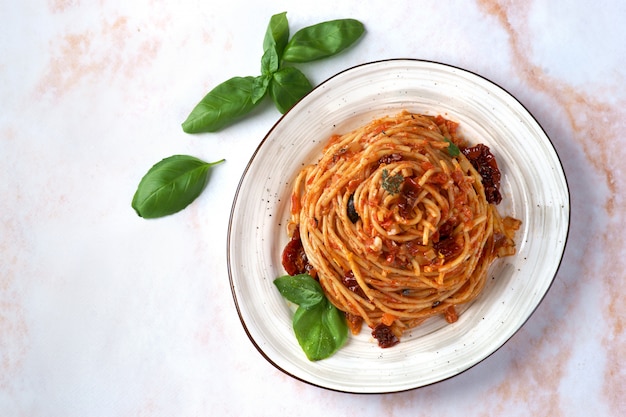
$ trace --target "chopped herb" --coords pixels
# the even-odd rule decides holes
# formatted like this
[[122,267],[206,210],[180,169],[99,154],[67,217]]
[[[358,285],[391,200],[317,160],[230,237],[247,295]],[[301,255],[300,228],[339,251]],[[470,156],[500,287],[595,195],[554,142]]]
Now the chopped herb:
[[399,172],[392,176],[391,177],[387,169],[383,169],[382,174],[382,187],[388,192],[393,195],[399,193],[400,187],[404,181],[404,177]]
[[460,152],[460,150],[456,144],[455,144],[450,140],[446,138],[443,139],[449,144],[447,148],[447,150],[450,156],[454,157],[459,156]]

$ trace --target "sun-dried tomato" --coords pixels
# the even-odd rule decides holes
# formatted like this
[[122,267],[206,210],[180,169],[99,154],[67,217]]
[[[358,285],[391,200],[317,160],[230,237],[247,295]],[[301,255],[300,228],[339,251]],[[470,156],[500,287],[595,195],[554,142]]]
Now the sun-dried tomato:
[[393,153],[391,154],[383,155],[377,162],[376,167],[377,167],[383,164],[389,164],[393,162],[398,162],[402,160],[403,160],[403,156],[401,154]]
[[299,228],[296,228],[292,237],[285,247],[282,254],[282,264],[288,274],[292,276],[294,275],[308,273],[312,270],[312,267],[308,260],[301,241],[299,232]]
[[353,271],[348,271],[342,278],[342,282],[345,287],[354,292],[360,296],[366,299],[366,296],[363,290],[358,283],[354,275]]
[[380,322],[372,331],[372,336],[378,341],[378,345],[382,348],[388,348],[394,346],[399,343],[399,340],[390,327]]
[[447,259],[454,257],[460,253],[463,245],[458,242],[455,238],[451,237],[444,239],[434,243],[433,246],[437,253]]
[[455,227],[460,223],[456,217],[451,217],[438,228],[438,230],[433,237],[433,246],[436,251],[445,258],[455,257],[461,250],[464,246],[452,236]]
[[413,208],[421,190],[421,187],[415,177],[408,177],[404,179],[403,184],[397,204],[400,216],[405,219],[408,218]]
[[464,154],[481,176],[483,186],[485,190],[486,198],[489,203],[498,204],[500,203],[502,198],[499,189],[501,177],[501,174],[494,156],[487,145],[479,144],[475,146],[462,149],[462,153]]

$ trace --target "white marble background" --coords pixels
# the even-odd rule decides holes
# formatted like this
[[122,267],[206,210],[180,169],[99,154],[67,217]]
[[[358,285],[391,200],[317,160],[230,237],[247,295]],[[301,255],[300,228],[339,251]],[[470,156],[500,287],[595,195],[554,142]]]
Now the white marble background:
[[[361,416],[622,416],[626,414],[626,311],[624,214],[626,125],[626,2],[613,1],[408,1],[367,2],[326,0],[262,2],[235,0],[220,3],[192,0],[167,1],[1,0],[0,15],[0,416]],[[186,135],[179,125],[207,90],[234,75],[258,75],[263,35],[271,14],[287,11],[292,31],[324,20],[352,17],[363,21],[368,32],[357,46],[340,56],[300,67],[315,84],[343,69],[371,60],[402,57],[429,59],[460,66],[483,75],[510,91],[537,117],[558,150],[570,184],[572,208],[570,236],[562,266],[547,297],[525,326],[502,348],[484,362],[455,378],[421,389],[390,395],[353,395],[328,391],[294,380],[271,366],[252,346],[241,327],[231,295],[226,264],[226,228],[234,191],[250,155],[280,114],[269,105],[250,118],[218,134]],[[226,158],[226,163],[215,169],[205,193],[184,212],[151,222],[137,217],[129,204],[139,180],[153,163],[176,152],[190,154],[209,161]]]

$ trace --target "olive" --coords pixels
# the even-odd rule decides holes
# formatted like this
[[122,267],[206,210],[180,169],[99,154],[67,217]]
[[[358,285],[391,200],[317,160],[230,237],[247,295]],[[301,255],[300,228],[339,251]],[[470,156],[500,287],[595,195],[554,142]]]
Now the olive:
[[349,198],[347,205],[347,213],[348,217],[353,224],[357,222],[358,221],[360,217],[355,208],[354,203],[354,194],[352,194]]

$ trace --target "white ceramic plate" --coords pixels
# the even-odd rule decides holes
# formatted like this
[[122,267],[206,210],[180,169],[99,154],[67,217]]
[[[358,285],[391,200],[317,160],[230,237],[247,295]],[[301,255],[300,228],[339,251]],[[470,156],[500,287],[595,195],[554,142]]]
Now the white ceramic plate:
[[[569,227],[569,194],[561,163],[548,137],[528,111],[510,94],[482,77],[458,68],[426,61],[401,59],[375,62],[351,68],[332,77],[313,90],[280,119],[263,140],[245,170],[233,203],[228,234],[228,264],[233,296],[245,331],[260,353],[277,368],[300,380],[333,390],[358,393],[396,392],[424,386],[454,376],[480,362],[499,348],[527,321],[550,287],[563,255]],[[323,145],[331,134],[347,132],[379,116],[398,113],[402,109],[432,115],[441,114],[460,123],[461,132],[470,143],[485,143],[496,156],[502,175],[502,201],[498,210],[522,220],[522,227],[516,237],[518,254],[497,261],[491,268],[489,282],[479,298],[461,310],[459,320],[451,325],[437,317],[404,335],[400,344],[388,349],[381,349],[365,328],[359,336],[351,336],[346,345],[331,358],[316,362],[308,361],[297,342],[291,326],[293,309],[272,284],[275,278],[285,274],[281,264],[282,250],[288,239],[285,226],[289,210],[291,181],[304,164],[317,161]]]

